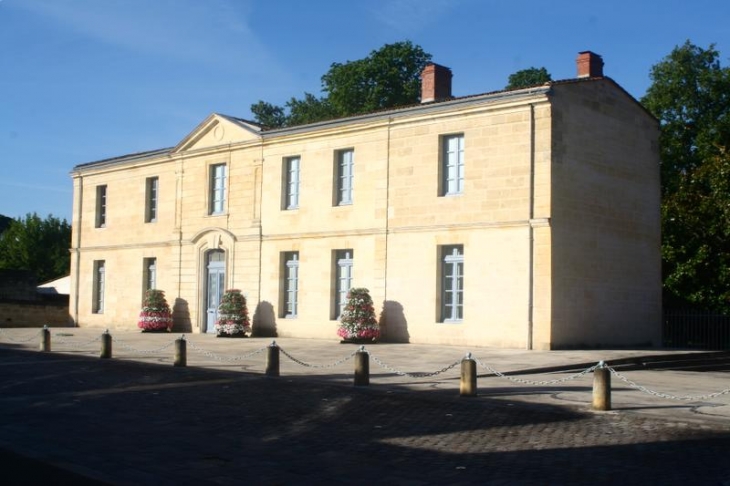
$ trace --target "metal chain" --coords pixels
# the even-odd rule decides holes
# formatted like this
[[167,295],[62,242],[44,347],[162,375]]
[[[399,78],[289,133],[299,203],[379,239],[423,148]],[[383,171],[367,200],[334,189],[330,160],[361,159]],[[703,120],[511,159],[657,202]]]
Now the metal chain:
[[294,362],[302,366],[315,369],[332,368],[338,366],[343,363],[354,357],[357,352],[356,350],[348,356],[333,363],[328,364],[324,365],[317,365],[304,362],[296,358],[284,350],[283,348],[279,347],[280,352],[285,356]]
[[57,343],[66,345],[72,348],[80,348],[87,345],[100,341],[102,337],[96,337],[91,340],[80,343],[75,343],[71,341],[62,339],[56,335],[52,335],[53,343],[55,344]]
[[37,333],[27,339],[15,339],[11,337],[5,332],[3,328],[0,328],[0,334],[5,334],[6,339],[7,339],[12,342],[19,343],[26,343],[38,338],[41,334],[42,330],[37,332]]
[[455,362],[439,370],[432,372],[428,373],[410,373],[401,371],[394,368],[386,364],[379,359],[375,356],[371,354],[372,360],[383,368],[396,374],[400,376],[404,376],[412,378],[425,378],[435,376],[446,372],[452,369],[456,366],[460,364],[461,360]]
[[264,351],[267,347],[265,346],[250,353],[243,355],[239,355],[231,357],[219,355],[215,353],[206,350],[197,346],[191,341],[187,339],[187,342],[191,348],[207,357],[221,362],[225,361],[230,362],[238,361],[249,358],[258,354]]
[[537,381],[521,379],[506,375],[496,370],[487,364],[482,362],[479,360],[474,358],[479,365],[487,370],[497,376],[517,383],[524,384],[541,386],[559,384],[579,378],[595,370],[599,366],[597,364],[584,370],[579,373],[566,377],[558,379],[550,380]]
[[651,395],[667,399],[682,401],[700,401],[709,399],[728,394],[730,393],[730,388],[717,392],[704,395],[690,396],[692,395],[677,396],[652,390],[636,383],[621,374],[609,366],[608,368],[612,374],[633,388],[637,389]]
[[155,354],[160,352],[168,348],[174,344],[174,340],[166,344],[159,348],[153,349],[143,350],[135,348],[127,344],[126,342],[113,337],[112,341],[119,344],[123,348],[138,354]]

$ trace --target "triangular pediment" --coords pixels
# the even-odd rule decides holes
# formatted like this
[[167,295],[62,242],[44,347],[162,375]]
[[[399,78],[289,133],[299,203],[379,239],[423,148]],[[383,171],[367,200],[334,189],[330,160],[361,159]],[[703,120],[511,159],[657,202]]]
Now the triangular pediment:
[[244,142],[256,140],[260,138],[260,127],[254,123],[237,118],[214,113],[209,116],[200,124],[173,149],[171,153],[176,153]]

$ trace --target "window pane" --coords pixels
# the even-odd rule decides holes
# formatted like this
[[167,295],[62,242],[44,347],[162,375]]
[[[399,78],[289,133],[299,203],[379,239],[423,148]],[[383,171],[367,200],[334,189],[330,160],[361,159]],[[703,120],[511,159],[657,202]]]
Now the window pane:
[[352,204],[353,190],[354,154],[353,150],[345,150],[338,152],[338,177],[337,181],[338,193],[338,204]]
[[463,245],[455,245],[453,246],[445,246],[441,248],[442,260],[442,292],[441,296],[442,300],[442,320],[461,320],[463,316]]
[[284,255],[285,265],[284,269],[286,281],[285,294],[285,309],[286,317],[295,317],[298,312],[298,271],[299,267],[298,252],[286,252]]
[[288,209],[293,209],[298,207],[299,203],[299,191],[300,169],[300,160],[297,156],[287,159],[286,175],[287,181],[286,187],[287,187],[286,203],[285,207]]
[[464,152],[463,154],[464,139],[463,135],[445,137],[443,140],[442,169],[443,177],[442,181],[444,194],[457,194],[463,192],[464,182]]
[[223,212],[225,208],[226,190],[226,164],[218,164],[211,166],[211,192],[210,196],[211,204],[210,213],[219,213]]

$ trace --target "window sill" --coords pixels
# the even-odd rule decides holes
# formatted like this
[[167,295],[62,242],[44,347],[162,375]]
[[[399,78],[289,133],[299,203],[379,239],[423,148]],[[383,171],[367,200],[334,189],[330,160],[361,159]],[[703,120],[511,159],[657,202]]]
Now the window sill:
[[445,319],[440,322],[440,323],[447,324],[461,324],[463,323],[463,319]]

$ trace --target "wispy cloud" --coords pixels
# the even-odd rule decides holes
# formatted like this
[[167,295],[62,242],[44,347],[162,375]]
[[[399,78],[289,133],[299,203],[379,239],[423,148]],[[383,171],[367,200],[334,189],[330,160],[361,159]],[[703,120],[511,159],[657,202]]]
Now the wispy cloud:
[[259,69],[263,65],[268,71],[280,69],[255,34],[248,21],[252,5],[247,1],[219,0],[103,0],[22,0],[12,5],[51,20],[60,26],[97,41],[139,53],[195,63],[213,64],[234,61],[252,69]]
[[410,34],[415,33],[427,27],[437,21],[445,12],[459,7],[459,0],[391,0],[379,3],[376,7],[371,8],[371,12],[376,19],[390,27],[403,33]]

